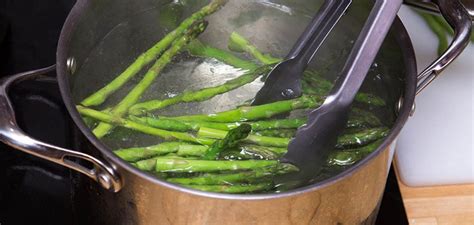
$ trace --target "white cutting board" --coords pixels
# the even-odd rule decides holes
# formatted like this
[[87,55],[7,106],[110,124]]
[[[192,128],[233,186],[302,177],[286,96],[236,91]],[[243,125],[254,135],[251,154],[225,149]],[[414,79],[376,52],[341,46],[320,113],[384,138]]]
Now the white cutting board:
[[[474,45],[470,44],[458,59],[439,77],[416,98],[416,110],[414,116],[409,119],[399,138],[395,156],[401,180],[408,186],[427,186],[470,183],[474,183],[474,147],[473,143],[474,132]],[[422,71],[436,56],[437,46],[437,40],[435,36],[424,23],[422,19],[411,9],[404,5],[399,14],[411,37],[415,49],[418,66],[418,70]]]

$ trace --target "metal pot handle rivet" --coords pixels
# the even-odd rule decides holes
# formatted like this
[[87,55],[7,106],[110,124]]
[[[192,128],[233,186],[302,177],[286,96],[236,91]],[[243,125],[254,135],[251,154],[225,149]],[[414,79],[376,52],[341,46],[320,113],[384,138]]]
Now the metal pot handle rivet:
[[[404,100],[404,98],[402,97],[400,97],[399,101],[397,101],[395,108],[396,110],[397,116],[398,114],[401,110],[403,106]],[[409,117],[410,116],[411,118],[414,114],[416,110],[416,102],[414,102],[410,111]]]
[[68,57],[66,61],[66,66],[68,71],[72,76],[75,73],[76,69],[76,61],[74,57]]
[[[19,150],[64,166],[79,172],[91,178],[100,184],[103,188],[117,193],[122,187],[122,182],[114,167],[108,163],[91,156],[83,153],[62,148],[45,143],[30,137],[20,129],[16,121],[14,110],[8,96],[9,87],[13,84],[20,81],[34,78],[55,70],[55,65],[50,67],[38,70],[23,73],[7,77],[0,80],[0,141],[5,143]],[[82,160],[88,162],[89,166],[77,163]]]

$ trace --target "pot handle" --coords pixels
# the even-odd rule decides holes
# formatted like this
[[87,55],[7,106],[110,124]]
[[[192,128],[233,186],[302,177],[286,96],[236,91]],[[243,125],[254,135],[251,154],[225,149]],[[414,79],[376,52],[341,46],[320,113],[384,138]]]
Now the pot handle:
[[447,50],[436,60],[417,76],[417,95],[425,88],[448,66],[459,56],[469,43],[472,26],[472,22],[468,12],[459,0],[433,0],[432,2],[436,3],[440,12],[453,29],[454,33],[453,40]]
[[[14,109],[8,96],[9,87],[15,83],[24,80],[33,79],[47,73],[55,70],[55,65],[46,68],[13,75],[0,80],[0,141],[12,147],[27,153],[50,161],[64,166],[79,172],[91,178],[100,184],[103,188],[117,193],[122,188],[122,182],[114,167],[107,162],[101,161],[89,155],[79,152],[66,149],[48,144],[35,139],[29,136],[20,129],[16,121]],[[79,164],[77,159],[86,161],[88,165]]]

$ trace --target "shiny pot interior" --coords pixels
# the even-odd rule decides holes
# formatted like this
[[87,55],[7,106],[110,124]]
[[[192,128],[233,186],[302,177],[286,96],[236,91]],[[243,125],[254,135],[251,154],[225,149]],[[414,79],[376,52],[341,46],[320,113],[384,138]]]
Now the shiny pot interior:
[[[105,0],[103,1],[78,1],[63,29],[58,50],[58,71],[61,90],[67,106],[75,121],[91,142],[110,160],[120,167],[155,183],[192,193],[203,194],[202,192],[181,188],[161,181],[132,167],[114,155],[110,150],[118,147],[153,144],[154,138],[145,135],[130,139],[118,139],[112,135],[102,141],[96,139],[82,121],[74,106],[87,95],[98,89],[112,79],[140,54],[169,32],[165,25],[159,23],[161,13],[174,0],[152,0],[118,1]],[[318,8],[321,1],[286,1],[264,1],[260,0],[244,1],[231,0],[226,7],[207,19],[211,25],[199,39],[216,47],[225,48],[228,36],[235,30],[247,37],[265,52],[269,52],[283,58]],[[392,132],[376,152],[347,171],[333,178],[317,184],[287,193],[289,195],[326,185],[351,173],[385,149],[398,133],[407,117],[414,95],[415,63],[410,41],[402,26],[399,24],[393,28],[377,58],[364,85],[363,90],[381,97],[386,101],[387,106],[377,112],[387,126],[392,127]],[[354,1],[353,5],[329,37],[310,67],[319,70],[329,62],[333,62],[323,75],[329,79],[334,80],[343,64],[371,8],[370,1]],[[172,75],[175,69],[184,74],[188,68],[174,65],[173,70],[165,71],[145,95],[145,100],[163,96],[170,92],[181,91],[188,87],[199,88],[222,82],[222,78],[217,79],[208,73],[195,72],[189,77],[181,76],[177,78]],[[193,112],[206,112],[210,107],[214,110],[224,110],[241,102],[255,93],[259,89],[259,85],[236,90],[233,94],[243,98],[215,98],[205,104],[213,107],[190,106]],[[180,21],[208,2],[206,1],[182,1],[187,3],[179,17]],[[406,96],[406,103],[398,117],[395,108],[401,96]],[[111,105],[125,95],[128,91],[121,91],[106,103]],[[181,109],[171,107],[166,113],[176,115]],[[237,196],[207,193],[206,195],[233,198]],[[255,198],[275,196],[283,194],[256,195]],[[224,74],[225,79],[236,75],[232,73]],[[125,89],[133,87],[134,79]],[[67,66],[67,61],[74,62],[73,66]],[[273,15],[278,11],[278,16]]]

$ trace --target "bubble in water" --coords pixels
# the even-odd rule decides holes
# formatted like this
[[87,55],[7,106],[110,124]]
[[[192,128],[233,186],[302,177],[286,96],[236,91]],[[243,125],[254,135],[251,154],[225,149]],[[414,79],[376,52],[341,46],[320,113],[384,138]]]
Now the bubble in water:
[[287,97],[291,97],[295,94],[294,91],[295,90],[290,89],[286,89],[282,92],[282,96]]
[[374,80],[382,80],[382,74],[378,74],[376,75]]

